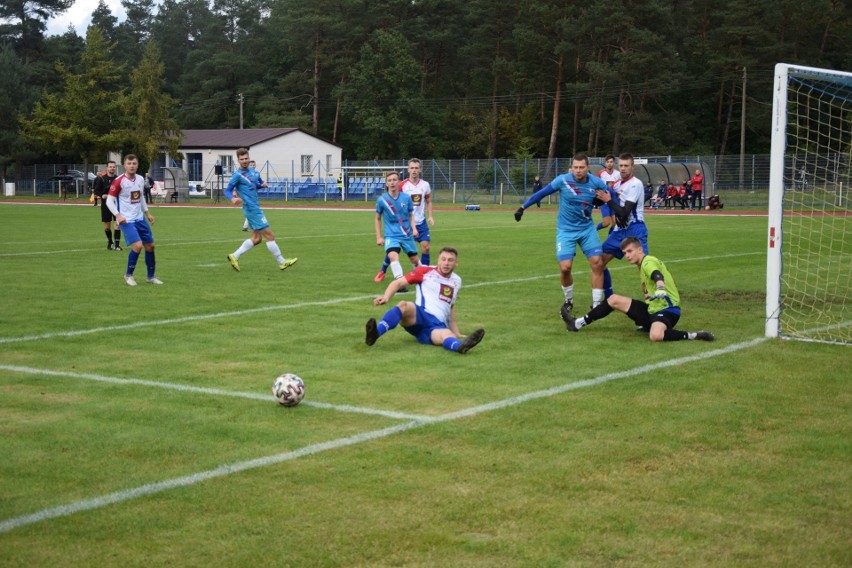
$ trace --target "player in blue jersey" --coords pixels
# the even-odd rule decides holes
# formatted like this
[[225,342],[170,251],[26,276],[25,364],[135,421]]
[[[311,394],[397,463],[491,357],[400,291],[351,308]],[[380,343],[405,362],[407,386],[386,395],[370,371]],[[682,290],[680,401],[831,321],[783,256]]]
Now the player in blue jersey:
[[[263,188],[267,188],[268,184],[263,180],[261,174],[256,168],[256,162],[253,160],[249,160],[249,176],[254,183],[258,191]],[[242,228],[242,231],[247,232],[249,229],[249,223],[247,217],[244,221]]]
[[642,243],[638,238],[630,236],[625,238],[621,244],[623,254],[629,263],[639,268],[644,301],[614,294],[583,317],[575,318],[563,307],[560,313],[568,331],[575,332],[615,311],[624,313],[649,335],[649,339],[654,342],[663,341],[695,340],[714,341],[714,335],[708,331],[688,332],[673,329],[680,319],[681,313],[678,289],[672,276],[663,263],[658,258],[645,254]]
[[297,262],[297,258],[285,260],[276,241],[268,222],[259,205],[256,183],[249,170],[249,151],[245,148],[241,148],[236,151],[240,167],[232,176],[225,190],[226,197],[235,205],[242,205],[242,209],[251,229],[251,237],[245,240],[238,249],[227,257],[234,270],[240,271],[238,260],[241,256],[265,239],[267,248],[276,260],[281,270],[285,270]]
[[[415,240],[418,235],[414,212],[415,206],[411,196],[399,190],[399,174],[395,172],[390,172],[385,175],[387,192],[379,196],[376,201],[375,231],[377,246],[383,246],[390,261],[389,266],[395,279],[403,278],[403,272],[398,256],[401,251],[405,252],[415,267],[419,265]],[[382,227],[385,231],[382,238]]]
[[614,213],[615,225],[602,245],[603,253],[604,277],[604,292],[606,299],[614,293],[609,270],[605,268],[614,257],[620,259],[624,256],[621,246],[622,241],[627,237],[635,237],[641,242],[644,253],[648,255],[648,235],[646,226],[644,222],[644,184],[634,176],[634,157],[628,153],[624,153],[619,156],[619,168],[620,178],[613,183],[613,191],[617,194],[615,199],[610,192],[598,192],[598,198],[605,203],[600,208],[606,207]]
[[532,195],[514,214],[516,221],[520,221],[525,209],[536,203],[548,195],[558,192],[560,197],[556,239],[556,250],[564,298],[564,308],[570,311],[573,306],[573,283],[572,268],[577,246],[579,246],[590,263],[593,305],[600,303],[603,298],[603,273],[602,248],[592,218],[593,205],[601,203],[597,198],[597,194],[608,190],[606,183],[596,176],[589,174],[589,162],[586,154],[578,154],[573,157],[571,172],[557,177],[549,184]]

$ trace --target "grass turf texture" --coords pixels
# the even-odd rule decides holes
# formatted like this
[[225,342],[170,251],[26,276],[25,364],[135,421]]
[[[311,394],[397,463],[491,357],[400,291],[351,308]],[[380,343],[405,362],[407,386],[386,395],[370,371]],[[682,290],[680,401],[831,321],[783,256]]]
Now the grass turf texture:
[[[127,287],[122,280],[127,253],[107,252],[96,209],[2,204],[0,213],[0,282],[5,298],[0,321],[0,522],[59,506],[404,424],[406,420],[308,405],[326,403],[437,417],[559,386],[738,345],[763,334],[764,218],[649,215],[650,249],[666,262],[680,288],[684,310],[679,329],[711,329],[719,340],[652,345],[620,313],[568,335],[557,313],[562,301],[553,249],[553,211],[531,210],[516,224],[510,210],[436,212],[433,258],[442,245],[457,246],[464,285],[457,309],[462,332],[485,327],[485,340],[465,357],[418,344],[399,328],[368,349],[363,342],[363,322],[386,311],[370,302],[384,287],[371,282],[383,255],[374,242],[372,211],[266,210],[286,257],[299,256],[298,265],[282,273],[263,245],[240,259],[242,273],[233,272],[225,258],[245,238],[238,209],[156,208],[157,273],[166,285]],[[846,347],[768,341],[726,354],[633,374],[605,383],[413,428],[407,431],[0,532],[0,565],[373,566],[828,565],[850,565],[850,400],[846,372],[852,360]],[[306,403],[290,410],[271,401],[16,371],[12,367],[204,387],[267,396],[277,374],[294,371],[307,381]],[[634,267],[614,260],[615,290],[637,297],[639,280]],[[581,255],[576,265],[576,312],[590,303],[587,264]]]

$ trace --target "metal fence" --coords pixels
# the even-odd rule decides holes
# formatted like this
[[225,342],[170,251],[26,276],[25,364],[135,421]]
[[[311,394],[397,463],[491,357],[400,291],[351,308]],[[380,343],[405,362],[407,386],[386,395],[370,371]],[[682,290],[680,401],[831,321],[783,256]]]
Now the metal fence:
[[[519,204],[532,194],[535,176],[539,176],[545,185],[557,175],[570,171],[571,158],[558,158],[549,163],[547,159],[466,159],[452,160],[422,159],[422,176],[431,184],[434,201],[445,203]],[[765,207],[768,201],[769,175],[769,154],[738,156],[688,155],[651,156],[638,158],[634,174],[646,184],[655,187],[662,178],[668,183],[679,184],[689,178],[695,169],[700,169],[705,178],[704,197],[717,193],[729,205]],[[343,165],[344,178],[342,193],[335,177],[326,174],[310,179],[278,177],[277,171],[290,171],[269,162],[263,169],[271,189],[261,195],[268,199],[306,199],[371,201],[383,192],[385,171],[396,171],[406,176],[407,159],[381,161],[346,161]],[[791,187],[796,186],[800,170],[805,168],[812,181],[849,187],[850,157],[840,154],[816,157],[809,155],[787,156],[787,179]],[[67,172],[84,170],[81,164],[35,165],[25,167],[15,187],[16,195],[60,195],[62,189],[68,189],[70,195],[87,195],[89,190],[78,183],[61,189],[54,178]],[[596,173],[603,168],[604,157],[590,158],[592,172]],[[98,172],[104,165],[91,165],[88,172]],[[558,196],[553,194],[551,201],[556,203]]]

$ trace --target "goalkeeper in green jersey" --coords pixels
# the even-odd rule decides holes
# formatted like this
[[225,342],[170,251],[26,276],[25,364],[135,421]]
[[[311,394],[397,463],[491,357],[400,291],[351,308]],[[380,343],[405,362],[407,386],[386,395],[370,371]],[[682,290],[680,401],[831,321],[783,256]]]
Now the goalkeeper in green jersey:
[[619,244],[628,262],[639,267],[645,301],[614,294],[581,318],[573,318],[569,310],[561,309],[561,316],[568,330],[575,332],[595,321],[605,317],[615,310],[624,313],[643,330],[648,332],[650,341],[666,341],[695,340],[714,341],[714,335],[706,331],[691,332],[679,331],[674,329],[680,317],[679,294],[674,280],[662,261],[655,257],[644,253],[641,241],[635,237],[627,237]]

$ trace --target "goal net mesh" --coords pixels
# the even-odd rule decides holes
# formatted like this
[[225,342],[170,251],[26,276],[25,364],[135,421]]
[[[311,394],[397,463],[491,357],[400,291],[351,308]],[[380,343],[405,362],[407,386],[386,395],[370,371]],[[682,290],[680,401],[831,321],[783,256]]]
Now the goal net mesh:
[[787,81],[787,117],[781,250],[782,256],[780,311],[780,335],[793,338],[845,343],[852,343],[852,315],[850,311],[850,291],[852,287],[852,246],[849,215],[850,169],[852,162],[852,74],[808,71],[798,72],[791,67]]

